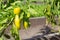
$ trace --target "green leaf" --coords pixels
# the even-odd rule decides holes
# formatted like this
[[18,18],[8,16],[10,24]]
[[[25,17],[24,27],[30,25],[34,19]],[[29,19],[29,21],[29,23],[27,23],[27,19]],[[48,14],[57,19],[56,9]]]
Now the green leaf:
[[20,4],[22,2],[20,1],[16,1],[13,3],[10,4],[13,5]]
[[32,15],[37,14],[36,10],[32,9],[34,8],[29,8],[28,10]]
[[13,9],[13,6],[11,6],[7,8],[6,11],[11,10],[9,9]]
[[23,19],[24,12],[20,15],[20,19]]
[[2,20],[0,20],[0,24],[6,23],[8,19],[7,17],[6,19]]
[[0,40],[3,40],[2,36],[1,38],[0,36]]
[[10,32],[15,39],[16,40],[20,40],[19,36],[19,32],[14,24],[13,25],[13,26]]

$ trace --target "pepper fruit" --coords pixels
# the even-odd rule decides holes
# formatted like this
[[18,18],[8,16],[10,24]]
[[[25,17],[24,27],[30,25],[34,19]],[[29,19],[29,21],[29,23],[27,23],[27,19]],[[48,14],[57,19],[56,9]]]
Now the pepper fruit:
[[27,29],[28,27],[28,22],[26,21],[24,21],[24,28]]
[[20,20],[18,15],[15,15],[15,17],[14,22],[17,29],[20,29],[20,21],[22,20]]
[[29,18],[30,17],[30,13],[27,13],[27,17]]
[[14,8],[14,14],[17,14],[18,15],[21,11],[20,7],[16,7],[18,8]]

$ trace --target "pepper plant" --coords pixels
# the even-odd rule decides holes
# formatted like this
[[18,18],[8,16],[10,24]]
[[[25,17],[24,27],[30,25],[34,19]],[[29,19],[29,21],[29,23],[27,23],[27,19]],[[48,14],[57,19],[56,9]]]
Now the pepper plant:
[[[3,5],[4,8],[0,8],[0,40],[4,40],[4,32],[7,29],[7,27],[9,27],[10,24],[12,28],[11,28],[11,31],[10,32],[13,37],[15,40],[20,40],[20,38],[19,38],[19,30],[21,29],[21,21],[23,21],[23,25],[24,27],[27,30],[27,28],[29,27],[30,24],[29,22],[29,18],[30,18],[30,12],[28,10],[29,9],[29,6],[28,6],[29,4],[27,4],[28,1],[24,4],[24,2],[23,1],[18,1],[17,0],[12,2],[12,3],[11,0],[8,0],[7,3],[5,5]],[[1,7],[3,7],[1,6],[2,4],[0,4]],[[2,1],[1,1],[2,2]],[[5,5],[6,5],[6,6]],[[5,6],[5,7],[4,6]]]
[[[50,24],[53,26],[51,27],[56,27],[54,26],[58,24],[60,20],[59,15],[60,17],[60,9],[59,11],[60,7],[60,0],[48,0],[50,1],[46,0],[47,7],[46,8],[44,12],[46,13],[44,13],[46,17],[46,25],[48,26]],[[52,30],[50,31],[54,32],[56,31]],[[58,19],[58,23],[56,22]],[[60,33],[60,30],[58,30],[59,31]],[[56,18],[57,18],[57,19],[56,20]]]
[[46,24],[47,26],[49,22],[50,24],[51,22],[52,26],[57,24],[56,21],[55,17],[59,16],[58,15],[58,2],[60,1],[56,0],[48,0],[50,1],[46,0],[47,7],[46,7],[45,11],[44,11],[47,19],[46,20]]

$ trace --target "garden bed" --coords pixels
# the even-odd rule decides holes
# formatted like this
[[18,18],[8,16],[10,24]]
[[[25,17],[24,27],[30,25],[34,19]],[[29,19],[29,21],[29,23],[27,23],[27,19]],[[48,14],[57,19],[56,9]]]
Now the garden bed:
[[[30,18],[30,22],[31,24],[29,28],[27,30],[23,29],[22,23],[21,26],[22,27],[21,30],[20,29],[19,33],[21,37],[21,39],[27,39],[35,37],[33,36],[43,35],[45,33],[41,31],[43,30],[40,29],[45,29],[46,28],[45,32],[46,30],[46,33],[52,28],[51,25],[48,27],[45,26],[46,22],[45,23],[46,19],[45,17],[36,17],[34,18]],[[9,32],[11,27],[9,27],[5,30],[5,34],[6,32],[9,36]],[[58,29],[57,27],[56,30]],[[55,29],[55,28],[54,27],[54,29]],[[49,34],[49,33],[48,32],[48,34]],[[11,40],[11,39],[10,38],[10,40]]]

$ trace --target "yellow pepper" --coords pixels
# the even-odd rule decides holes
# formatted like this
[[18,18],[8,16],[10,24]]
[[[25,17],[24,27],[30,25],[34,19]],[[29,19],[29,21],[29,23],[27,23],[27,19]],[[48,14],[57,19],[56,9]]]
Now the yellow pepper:
[[14,14],[17,14],[18,15],[21,11],[20,7],[16,7],[18,8],[14,8]]
[[27,15],[28,19],[30,17],[30,13],[28,13]]
[[15,15],[15,17],[14,22],[17,29],[20,29],[20,21],[22,20],[20,20],[18,15]]
[[28,27],[28,22],[24,21],[24,28],[27,29]]

